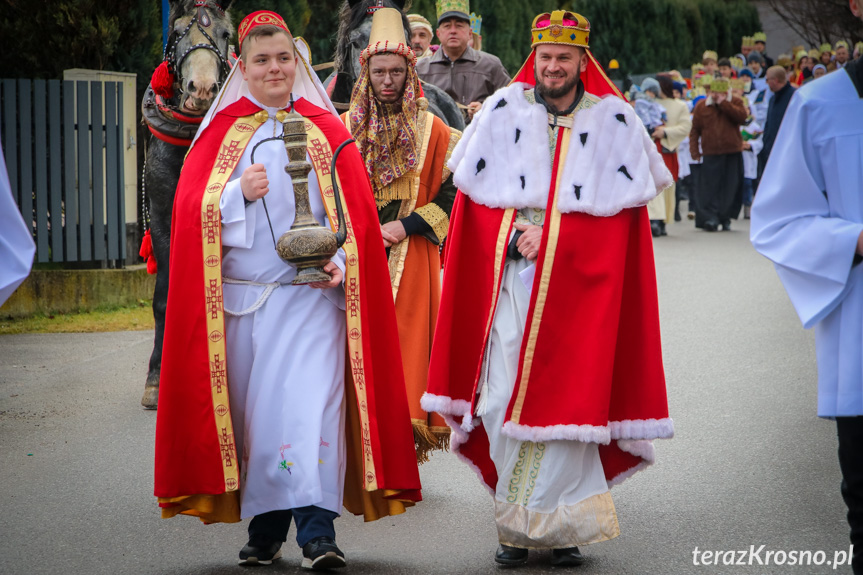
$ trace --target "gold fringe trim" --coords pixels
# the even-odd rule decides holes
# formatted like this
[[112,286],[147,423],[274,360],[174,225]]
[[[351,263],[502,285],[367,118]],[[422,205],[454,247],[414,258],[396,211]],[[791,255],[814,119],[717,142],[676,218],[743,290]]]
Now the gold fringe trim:
[[462,132],[453,128],[450,128],[450,136],[443,167],[442,174],[442,181],[444,181],[450,176],[451,172],[447,166],[453,151],[462,136]]
[[443,242],[447,235],[449,224],[449,218],[445,211],[436,204],[430,202],[414,211],[427,222],[438,239],[438,243]]
[[384,188],[374,192],[376,205],[379,209],[392,201],[410,199],[414,197],[415,180],[417,180],[419,176],[417,172],[413,171],[398,178]]
[[412,419],[415,444],[417,456],[417,462],[421,464],[429,461],[431,452],[436,451],[448,451],[451,431],[449,427],[441,426],[429,426],[424,420]]

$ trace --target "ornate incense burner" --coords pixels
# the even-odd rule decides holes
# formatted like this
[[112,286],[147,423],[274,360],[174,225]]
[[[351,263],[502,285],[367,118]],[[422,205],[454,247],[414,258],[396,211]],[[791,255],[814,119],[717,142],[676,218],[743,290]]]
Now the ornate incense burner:
[[[273,234],[276,251],[285,262],[297,268],[297,275],[291,284],[301,285],[317,282],[328,282],[332,278],[321,268],[333,258],[338,250],[345,242],[347,235],[344,212],[336,175],[336,161],[341,150],[354,141],[350,139],[342,143],[333,154],[331,170],[338,225],[338,232],[334,233],[318,223],[311,211],[308,188],[308,175],[312,168],[311,164],[306,160],[307,148],[307,137],[305,127],[305,118],[293,111],[293,106],[284,123],[282,136],[267,139],[258,143],[256,147],[270,140],[282,140],[288,155],[289,161],[284,170],[291,176],[295,203],[295,219],[290,229],[281,235],[277,243]],[[251,160],[254,164],[254,148]]]

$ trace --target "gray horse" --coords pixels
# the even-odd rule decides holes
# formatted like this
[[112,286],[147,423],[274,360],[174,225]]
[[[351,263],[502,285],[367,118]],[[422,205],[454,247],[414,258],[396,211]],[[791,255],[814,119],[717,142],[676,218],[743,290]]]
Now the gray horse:
[[233,30],[228,10],[233,0],[208,0],[202,3],[195,0],[170,0],[170,16],[171,30],[164,57],[168,69],[174,76],[173,97],[167,99],[157,95],[151,85],[146,91],[141,105],[144,118],[153,134],[147,143],[143,181],[154,255],[158,267],[153,302],[155,325],[155,339],[141,404],[151,410],[157,406],[169,278],[170,230],[174,196],[185,155],[203,117],[210,107],[229,70],[228,55],[228,42]]
[[[343,111],[347,109],[347,104],[350,100],[354,85],[361,71],[359,60],[360,53],[367,47],[372,25],[372,15],[369,8],[382,7],[395,8],[402,12],[402,17],[407,43],[409,46],[410,30],[409,23],[403,11],[405,1],[383,0],[349,0],[344,2],[340,11],[338,37],[334,62],[336,70],[324,82],[334,104]],[[429,110],[451,127],[461,131],[465,129],[464,119],[455,101],[442,90],[429,83],[421,82],[424,93],[429,102]]]

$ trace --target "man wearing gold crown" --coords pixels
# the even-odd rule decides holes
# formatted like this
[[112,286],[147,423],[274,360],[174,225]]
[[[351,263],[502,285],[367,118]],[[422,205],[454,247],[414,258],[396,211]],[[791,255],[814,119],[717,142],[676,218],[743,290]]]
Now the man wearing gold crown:
[[446,237],[452,205],[456,192],[451,173],[445,165],[461,133],[448,127],[429,111],[415,70],[416,56],[406,44],[400,11],[383,7],[374,13],[369,45],[360,55],[361,71],[352,95],[349,111],[343,115],[343,120],[358,144],[371,183],[389,263],[390,277],[395,304],[405,377],[418,460],[426,461],[430,450],[443,448],[449,441],[449,429],[441,417],[421,410],[420,399],[426,388],[432,339],[440,296],[440,265],[439,246]]
[[438,27],[436,31],[441,47],[432,57],[420,60],[417,65],[417,72],[421,79],[442,89],[454,99],[466,113],[468,123],[484,100],[496,90],[508,84],[510,79],[500,60],[494,55],[471,48],[468,44],[472,36],[469,0],[437,0]]
[[[278,557],[293,519],[305,567],[317,569],[345,566],[344,555],[336,545],[333,522],[343,507],[370,520],[399,513],[420,499],[419,483],[381,234],[361,157],[354,146],[345,148],[333,168],[333,150],[349,137],[309,64],[307,46],[294,40],[280,15],[261,10],[243,19],[238,30],[241,57],[204,121],[185,161],[177,190],[172,227],[172,281],[169,289],[164,358],[156,433],[155,492],[165,518],[187,513],[209,524],[251,518],[248,543],[240,553],[240,564],[268,564]],[[299,210],[308,211],[325,228],[336,219],[336,194],[341,187],[348,240],[323,270],[331,278],[306,285],[290,285],[299,272],[275,253],[275,232],[287,231]],[[285,169],[288,159],[282,135],[284,122],[305,131],[310,172],[307,178],[308,204],[294,202],[305,190]]]
[[442,414],[452,430],[450,447],[476,471],[482,483],[493,495],[499,544],[494,561],[508,566],[525,563],[530,549],[552,549],[553,565],[577,565],[584,560],[577,546],[612,539],[620,532],[609,488],[654,462],[653,440],[673,436],[673,421],[669,419],[662,359],[651,232],[645,204],[674,182],[647,131],[588,50],[590,27],[584,16],[564,10],[538,15],[532,26],[532,52],[513,84],[490,95],[456,147],[449,163],[459,190],[453,211],[440,309],[424,408]]

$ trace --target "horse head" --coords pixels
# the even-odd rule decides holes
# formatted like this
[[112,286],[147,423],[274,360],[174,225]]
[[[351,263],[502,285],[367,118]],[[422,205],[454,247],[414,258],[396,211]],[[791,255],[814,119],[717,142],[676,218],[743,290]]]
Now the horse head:
[[389,0],[349,0],[344,2],[340,11],[338,37],[334,61],[336,69],[339,73],[346,74],[350,79],[351,87],[359,76],[361,69],[359,58],[360,54],[368,45],[372,23],[372,17],[375,10],[384,7],[398,9],[401,13],[406,36],[406,42],[409,46],[410,27],[406,16],[403,11],[405,4],[404,0],[399,1]]
[[176,105],[183,112],[190,115],[203,115],[209,108],[229,71],[228,45],[233,29],[228,11],[233,0],[172,0],[170,16],[172,27],[165,53],[165,58],[175,75],[175,85],[179,100]]

